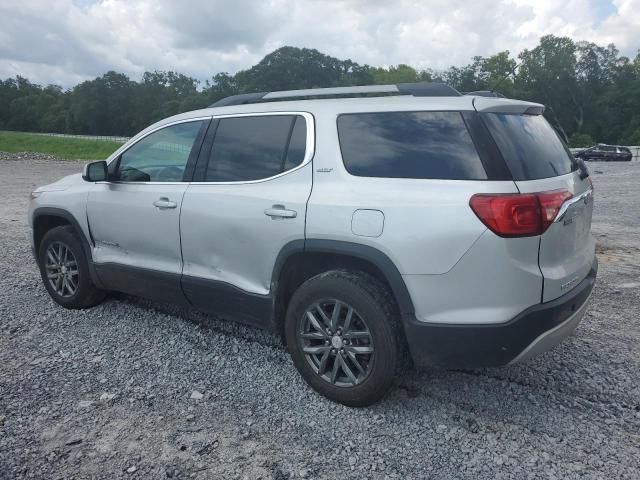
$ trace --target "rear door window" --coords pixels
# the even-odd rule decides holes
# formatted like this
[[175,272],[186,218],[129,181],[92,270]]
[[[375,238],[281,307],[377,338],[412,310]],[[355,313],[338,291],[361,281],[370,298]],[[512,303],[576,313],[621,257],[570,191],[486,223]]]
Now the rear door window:
[[372,113],[342,114],[338,118],[338,132],[344,165],[348,172],[355,176],[396,178],[431,179],[484,180],[487,176],[461,114],[457,112],[384,112]]
[[515,180],[520,181],[548,178],[564,175],[578,169],[573,156],[554,130],[542,115],[529,115],[494,113],[484,113],[482,116]]
[[205,177],[206,182],[226,182],[249,181],[269,178],[300,165],[305,157],[306,145],[306,123],[304,117],[297,115],[267,115],[263,116],[249,116],[225,118],[220,119],[217,127]]

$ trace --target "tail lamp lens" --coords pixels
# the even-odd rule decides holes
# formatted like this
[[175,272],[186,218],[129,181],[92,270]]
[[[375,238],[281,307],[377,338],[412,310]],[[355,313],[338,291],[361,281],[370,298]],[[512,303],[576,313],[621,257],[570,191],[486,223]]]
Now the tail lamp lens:
[[519,237],[540,235],[546,231],[555,219],[563,203],[568,199],[572,197],[571,193],[565,190],[558,190],[545,192],[526,194],[477,194],[472,196],[470,200],[470,206],[479,219],[493,232],[502,237]]

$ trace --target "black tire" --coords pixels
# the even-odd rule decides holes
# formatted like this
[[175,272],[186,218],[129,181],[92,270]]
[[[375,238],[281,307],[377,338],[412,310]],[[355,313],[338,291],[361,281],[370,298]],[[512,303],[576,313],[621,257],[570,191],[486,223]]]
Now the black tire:
[[[93,283],[90,276],[88,262],[82,244],[73,227],[69,226],[59,226],[48,231],[44,236],[40,244],[38,252],[38,264],[44,285],[53,300],[60,305],[69,309],[79,309],[88,308],[96,305],[104,299],[105,293],[97,288]],[[64,296],[59,293],[48,277],[46,269],[49,247],[61,245],[67,248],[75,260],[77,267],[77,275],[75,275],[75,283],[76,287],[73,293],[66,291]]]
[[[307,383],[319,393],[331,400],[351,407],[362,407],[370,405],[381,399],[391,387],[395,377],[403,364],[404,344],[395,301],[388,289],[375,278],[367,274],[344,271],[330,271],[311,278],[301,285],[293,295],[288,306],[285,322],[285,334],[287,346],[296,367]],[[365,322],[370,335],[365,342],[371,341],[372,355],[365,359],[367,372],[360,381],[350,385],[346,382],[340,387],[337,382],[333,383],[319,374],[320,367],[304,353],[303,336],[308,309],[323,302],[330,302],[335,299],[340,303],[342,309],[352,307],[355,316]],[[336,356],[342,354],[341,363],[350,352],[331,348],[337,353],[324,362],[335,366]],[[333,333],[330,342],[325,335],[324,340],[317,340],[333,347]],[[346,370],[342,370],[345,380],[350,380],[346,375]],[[353,347],[358,340],[351,340],[350,346]],[[332,374],[325,371],[325,377]],[[344,350],[348,348],[346,339]],[[352,366],[354,360],[348,359]],[[341,339],[338,344],[342,346]]]

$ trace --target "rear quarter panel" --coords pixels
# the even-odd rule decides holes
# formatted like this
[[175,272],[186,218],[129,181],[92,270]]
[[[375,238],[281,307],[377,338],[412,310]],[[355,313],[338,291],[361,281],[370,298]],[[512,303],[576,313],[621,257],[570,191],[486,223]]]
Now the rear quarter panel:
[[[379,249],[394,262],[401,274],[407,275],[422,274],[442,274],[448,272],[481,235],[487,229],[475,216],[468,203],[472,194],[485,192],[502,193],[518,192],[512,181],[473,181],[405,179],[359,177],[349,174],[344,166],[339,145],[335,112],[316,115],[318,140],[313,165],[313,188],[308,204],[306,230],[306,238],[340,240],[368,245]],[[356,235],[352,229],[353,213],[359,209],[380,210],[384,215],[384,227],[381,235],[374,237]]]

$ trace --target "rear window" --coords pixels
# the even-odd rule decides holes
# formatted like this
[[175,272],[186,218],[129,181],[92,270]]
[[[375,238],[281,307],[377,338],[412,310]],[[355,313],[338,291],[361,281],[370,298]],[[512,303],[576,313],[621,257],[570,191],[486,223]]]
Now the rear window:
[[505,160],[512,173],[514,181],[532,180],[560,176],[571,172],[577,169],[577,164],[567,147],[542,115],[528,115],[493,113],[484,113],[483,117]]
[[424,179],[482,180],[488,178],[460,112],[385,112],[383,113],[364,113],[339,115],[337,123],[341,150],[345,167],[349,173],[355,176]]

